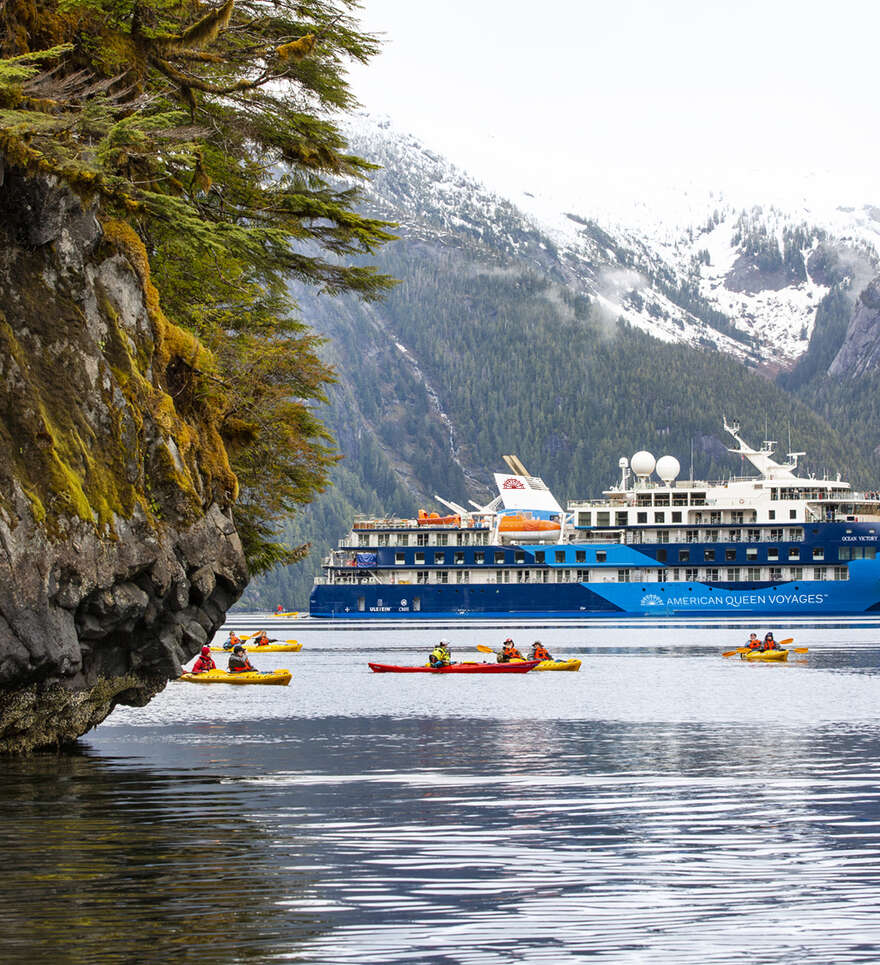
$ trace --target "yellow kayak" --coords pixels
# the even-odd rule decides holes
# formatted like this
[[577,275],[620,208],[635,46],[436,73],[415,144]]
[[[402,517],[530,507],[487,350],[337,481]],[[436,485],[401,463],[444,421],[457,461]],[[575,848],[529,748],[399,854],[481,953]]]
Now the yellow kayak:
[[[302,648],[302,644],[298,642],[294,641],[290,643],[283,643],[269,644],[264,646],[244,645],[245,651],[249,653],[290,652],[299,652]],[[221,647],[211,647],[211,652],[222,652],[231,653],[231,651]]]
[[277,669],[272,671],[231,673],[218,668],[197,674],[185,673],[178,679],[183,682],[210,684],[223,684],[244,685],[249,684],[287,686],[291,679],[291,672],[286,669]]
[[[579,671],[581,664],[581,660],[574,658],[568,659],[554,659],[542,661],[533,669],[539,671]],[[513,663],[522,662],[517,660],[512,660]]]
[[782,662],[787,661],[789,652],[788,650],[780,649],[773,650],[744,652],[740,654],[742,660],[753,661],[769,661]]

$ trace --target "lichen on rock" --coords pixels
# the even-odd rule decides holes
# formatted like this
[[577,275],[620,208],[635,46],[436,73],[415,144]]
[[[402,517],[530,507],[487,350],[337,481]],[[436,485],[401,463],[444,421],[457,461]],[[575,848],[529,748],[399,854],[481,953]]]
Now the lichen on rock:
[[180,671],[180,666],[216,631],[247,582],[246,565],[229,509],[238,487],[216,425],[221,404],[210,378],[211,358],[195,337],[166,320],[150,280],[147,256],[136,234],[124,223],[99,220],[98,211],[51,177],[25,175],[0,163],[0,751],[24,750],[73,740],[103,719],[119,703],[142,705]]

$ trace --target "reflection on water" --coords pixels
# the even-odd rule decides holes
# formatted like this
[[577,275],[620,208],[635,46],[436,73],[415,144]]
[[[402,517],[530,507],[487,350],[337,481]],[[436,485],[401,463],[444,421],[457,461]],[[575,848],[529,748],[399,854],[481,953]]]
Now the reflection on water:
[[[316,658],[295,665],[295,686],[240,698],[239,688],[172,688],[141,717],[127,710],[90,736],[81,755],[5,761],[0,800],[5,815],[0,952],[4,960],[41,962],[166,961],[172,956],[195,962],[437,963],[710,962],[876,962],[880,951],[880,649],[822,650],[804,667],[758,667],[660,646],[649,653],[590,653],[587,672],[450,686],[451,678],[398,678],[396,688],[363,672],[363,653],[348,656],[332,672]],[[555,701],[556,714],[529,714],[541,694]],[[373,699],[374,713],[350,714],[349,702]]]

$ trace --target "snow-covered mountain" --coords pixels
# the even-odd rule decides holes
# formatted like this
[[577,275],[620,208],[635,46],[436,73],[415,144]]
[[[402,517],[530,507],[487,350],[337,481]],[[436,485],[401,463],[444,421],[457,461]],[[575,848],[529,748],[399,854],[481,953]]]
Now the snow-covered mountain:
[[361,115],[343,124],[353,151],[382,166],[367,189],[372,203],[411,236],[427,231],[442,241],[444,230],[467,236],[514,256],[526,256],[555,273],[574,291],[590,296],[613,319],[621,319],[663,341],[715,347],[769,373],[788,368],[807,350],[819,303],[834,284],[851,290],[853,300],[876,273],[880,262],[880,209],[867,204],[855,208],[817,200],[806,188],[784,192],[777,203],[741,188],[734,192],[704,189],[666,190],[654,210],[642,201],[612,215],[609,206],[574,200],[561,204],[531,190],[506,197],[477,181],[409,134],[396,130],[390,121]]

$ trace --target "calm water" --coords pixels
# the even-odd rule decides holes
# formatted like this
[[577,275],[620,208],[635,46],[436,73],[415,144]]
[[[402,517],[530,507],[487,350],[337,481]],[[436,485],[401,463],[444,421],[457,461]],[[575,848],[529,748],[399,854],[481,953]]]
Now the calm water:
[[289,666],[295,675],[289,688],[199,687],[175,683],[144,710],[121,709],[82,742],[81,753],[2,761],[3,873],[0,879],[0,959],[55,963],[112,962],[509,963],[630,962],[634,963],[875,962],[880,958],[880,626],[796,627],[787,633],[811,651],[789,666],[751,665],[718,656],[745,638],[742,628],[628,626],[449,632],[456,654],[473,658],[476,641],[498,645],[509,631],[522,645],[539,635],[555,654],[583,658],[582,672],[500,677],[370,675],[365,661],[421,663],[437,630],[311,630],[267,620],[275,636],[297,636],[304,652],[256,657],[260,667]]

